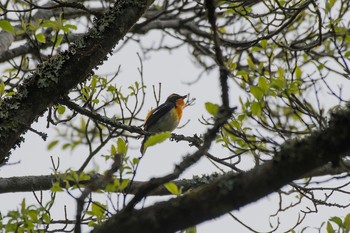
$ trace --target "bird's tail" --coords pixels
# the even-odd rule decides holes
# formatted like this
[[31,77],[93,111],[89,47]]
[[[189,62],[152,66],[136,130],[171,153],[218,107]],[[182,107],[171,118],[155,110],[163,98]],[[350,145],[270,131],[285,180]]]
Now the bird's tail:
[[141,145],[140,151],[142,155],[146,152],[145,151],[144,145],[147,140],[148,140],[149,136],[147,136],[145,135]]

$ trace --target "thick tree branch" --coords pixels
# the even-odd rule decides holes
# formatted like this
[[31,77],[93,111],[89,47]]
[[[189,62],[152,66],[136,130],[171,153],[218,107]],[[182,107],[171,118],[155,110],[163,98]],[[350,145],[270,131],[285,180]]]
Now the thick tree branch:
[[233,173],[229,173],[222,176],[215,181],[209,184],[194,190],[186,195],[163,202],[157,203],[149,207],[138,210],[120,212],[108,220],[102,225],[93,230],[94,233],[123,232],[136,232],[151,233],[160,232],[165,233],[183,229],[199,223],[219,216],[253,202],[281,188],[288,183],[321,166],[329,162],[345,156],[350,152],[350,144],[348,143],[350,136],[350,112],[348,108],[334,115],[328,128],[324,130],[315,132],[301,140],[291,140],[286,142],[275,155],[274,159],[247,172],[238,175]]
[[[47,43],[43,44],[36,45],[32,44],[34,43],[28,42],[15,48],[5,51],[1,53],[1,48],[0,51],[0,63],[2,63],[10,60],[19,56],[22,56],[26,54],[34,53],[38,51],[38,49],[45,49],[51,46],[53,46],[53,42],[47,41]],[[68,41],[64,38],[62,42],[62,44],[69,42],[73,42],[80,38],[83,35],[79,34],[69,34],[67,35]],[[0,34],[0,38],[1,40],[1,36]]]
[[[66,184],[65,174],[58,174],[56,175],[27,176],[20,177],[16,177],[0,178],[0,193],[24,192],[43,191],[50,190],[55,182],[60,182],[60,186],[67,189]],[[173,181],[178,187],[182,187],[183,192],[196,188],[202,185],[207,184],[217,178],[220,174],[215,173],[210,175],[196,176],[191,179],[184,179]],[[87,185],[91,183],[97,183],[95,182],[104,176],[100,174],[95,174],[90,176],[89,180],[80,181],[79,183],[69,181],[70,187],[74,185],[82,186]],[[131,186],[124,189],[130,194],[134,194],[138,192],[140,188],[144,186],[148,182],[138,181],[133,181]],[[167,189],[163,186],[159,186],[148,194],[148,196],[156,196],[171,195]],[[104,189],[108,183],[101,183],[100,181],[98,189]]]
[[[29,176],[16,177],[0,178],[0,193],[28,192],[37,191],[43,191],[50,190],[55,182],[58,181],[56,177],[64,177],[64,174],[59,174],[57,175],[51,175]],[[350,173],[350,160],[343,160],[339,167],[335,167],[330,163],[329,163],[306,174],[298,178],[309,178],[322,176],[329,175],[339,175],[343,173]],[[217,178],[220,174],[214,173],[210,175],[195,176],[191,179],[184,179],[173,181],[178,187],[182,187],[183,193],[196,188],[202,185],[207,184]],[[133,181],[132,186],[125,189],[130,194],[135,194],[139,190],[141,186],[145,185],[148,181]],[[169,191],[163,186],[159,186],[158,188],[148,194],[148,196],[155,196],[170,195]],[[90,180],[82,181],[78,183],[71,182],[70,184],[71,186],[76,185],[83,186],[100,178],[101,174],[90,175]],[[60,187],[65,188],[66,186],[66,182],[62,182]],[[104,189],[106,184],[100,184],[100,189]]]
[[11,149],[21,141],[20,136],[28,129],[35,119],[41,115],[51,104],[58,100],[58,98],[66,93],[72,88],[89,77],[92,71],[98,64],[99,66],[119,40],[120,41],[141,16],[152,2],[146,0],[140,1],[125,0],[117,1],[112,9],[105,13],[103,17],[95,21],[94,26],[84,37],[74,43],[68,51],[58,54],[39,66],[36,72],[23,83],[18,89],[17,94],[10,98],[2,100],[0,104],[0,163],[4,161]]

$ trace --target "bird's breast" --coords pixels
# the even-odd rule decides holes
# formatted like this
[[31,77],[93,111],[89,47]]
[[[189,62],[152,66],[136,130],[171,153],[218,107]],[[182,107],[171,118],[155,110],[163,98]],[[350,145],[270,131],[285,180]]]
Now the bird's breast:
[[178,108],[174,108],[171,110],[163,116],[153,125],[148,129],[150,132],[154,132],[173,131],[178,126],[182,113],[182,108],[180,112],[178,112]]

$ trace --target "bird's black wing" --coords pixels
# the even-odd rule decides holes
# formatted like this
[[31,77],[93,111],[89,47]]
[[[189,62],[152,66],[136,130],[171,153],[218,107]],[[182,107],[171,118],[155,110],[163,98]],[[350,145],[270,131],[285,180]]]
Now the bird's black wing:
[[175,104],[171,102],[165,102],[159,106],[153,111],[144,124],[144,128],[147,132],[148,131],[150,126],[154,125],[157,121],[167,113],[173,108],[175,107]]

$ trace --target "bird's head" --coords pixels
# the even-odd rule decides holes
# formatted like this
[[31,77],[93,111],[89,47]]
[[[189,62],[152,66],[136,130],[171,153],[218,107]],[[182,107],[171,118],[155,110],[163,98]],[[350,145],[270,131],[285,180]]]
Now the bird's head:
[[173,93],[175,94],[171,94],[167,99],[166,102],[171,102],[176,104],[177,105],[183,106],[185,105],[185,101],[184,100],[187,96],[188,95],[183,95],[183,96]]

